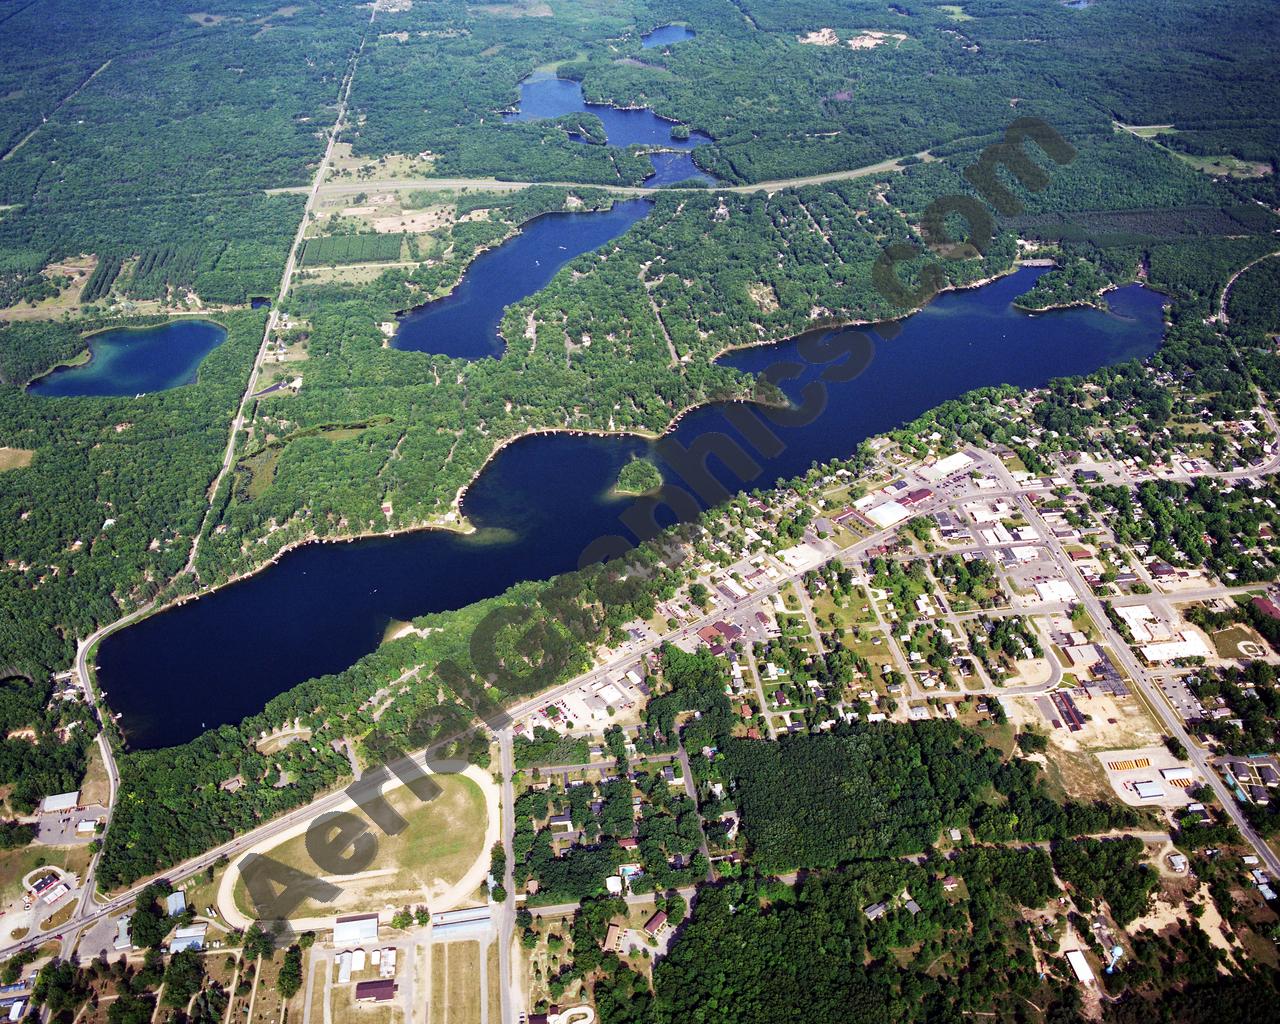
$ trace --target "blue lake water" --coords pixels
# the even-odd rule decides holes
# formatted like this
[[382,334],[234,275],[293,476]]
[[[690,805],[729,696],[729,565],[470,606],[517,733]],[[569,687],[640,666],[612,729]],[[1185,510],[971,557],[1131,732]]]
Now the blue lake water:
[[658,48],[678,43],[692,38],[696,35],[693,30],[683,25],[671,24],[659,27],[642,37],[642,47],[646,49]]
[[[180,743],[211,727],[257,712],[270,697],[309,677],[341,670],[377,646],[389,621],[457,607],[498,593],[519,580],[544,578],[574,568],[588,545],[604,536],[631,535],[622,517],[639,506],[609,493],[622,466],[636,455],[653,458],[669,483],[681,484],[682,474],[672,466],[673,442],[686,448],[714,432],[742,438],[728,417],[751,411],[769,424],[764,410],[716,404],[689,413],[662,442],[626,437],[536,436],[511,444],[493,460],[467,493],[463,510],[479,529],[469,538],[437,531],[299,548],[253,578],[151,618],[105,639],[99,652],[100,678],[134,748]],[[813,462],[850,455],[863,439],[879,434],[973,388],[1004,383],[1031,386],[1153,353],[1163,333],[1162,296],[1135,285],[1109,294],[1112,312],[1075,308],[1028,317],[1010,305],[1045,269],[1028,267],[983,288],[940,295],[928,308],[902,321],[896,338],[874,338],[875,357],[861,375],[840,382],[842,361],[813,355],[813,338],[847,338],[850,332],[824,332],[726,356],[729,365],[759,373],[778,363],[797,363],[801,372],[781,385],[794,400],[812,408],[812,387],[820,383],[827,393],[820,414],[805,426],[769,426],[780,444],[764,455],[747,444],[758,470],[743,480],[713,462],[715,476],[731,491],[764,487],[806,471]]]
[[[604,104],[590,104],[584,100],[581,83],[556,77],[548,72],[537,72],[520,83],[520,101],[518,110],[504,113],[504,120],[525,122],[559,117],[571,113],[591,113],[601,118],[609,145],[624,147],[633,145],[660,146],[677,151],[669,154],[650,154],[657,175],[646,180],[646,186],[653,187],[692,179],[711,184],[715,179],[698,170],[689,152],[712,141],[704,132],[692,131],[688,139],[674,139],[671,133],[675,123],[657,116],[649,108],[623,109]],[[664,156],[661,169],[658,159]]]
[[648,215],[652,207],[647,199],[617,202],[606,212],[549,214],[531,221],[516,236],[477,257],[453,293],[403,314],[391,344],[400,349],[428,352],[472,360],[500,356],[504,346],[497,330],[505,308],[543,288],[561,267],[574,258],[598,248],[625,232],[632,224]]
[[87,342],[92,355],[89,362],[76,366],[59,368],[31,383],[27,391],[41,397],[127,396],[164,390],[195,382],[200,361],[226,338],[225,328],[207,321],[183,319],[156,327],[115,329],[92,336]]

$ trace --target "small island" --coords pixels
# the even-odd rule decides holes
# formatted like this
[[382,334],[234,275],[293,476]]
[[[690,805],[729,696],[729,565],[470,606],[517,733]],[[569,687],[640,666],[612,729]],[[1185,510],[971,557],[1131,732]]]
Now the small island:
[[626,464],[620,472],[613,491],[625,495],[642,495],[657,491],[662,485],[663,479],[657,467],[649,459],[636,458]]

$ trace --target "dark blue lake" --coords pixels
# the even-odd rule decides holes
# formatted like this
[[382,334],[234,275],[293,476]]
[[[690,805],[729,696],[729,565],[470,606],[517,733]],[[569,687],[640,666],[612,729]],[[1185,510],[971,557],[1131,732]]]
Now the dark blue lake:
[[641,199],[617,202],[606,212],[549,214],[530,222],[504,244],[477,257],[456,289],[445,297],[416,308],[402,316],[391,344],[400,349],[431,352],[471,360],[502,355],[504,344],[497,331],[504,309],[543,288],[561,267],[574,258],[608,243],[650,212],[651,202]]
[[[500,592],[519,580],[544,578],[575,567],[589,544],[609,535],[631,536],[621,517],[635,502],[609,494],[622,466],[634,456],[649,456],[662,467],[668,483],[682,484],[663,452],[672,440],[686,448],[713,431],[741,437],[725,416],[750,411],[769,422],[761,408],[721,405],[702,408],[684,417],[663,445],[634,437],[536,436],[511,444],[494,459],[467,493],[463,510],[479,530],[468,537],[437,531],[299,548],[259,575],[114,634],[100,646],[100,677],[133,747],[155,747],[187,741],[200,731],[260,710],[270,697],[311,676],[340,671],[377,646],[389,621],[454,608]],[[975,387],[1005,383],[1027,386],[1150,355],[1163,334],[1162,296],[1135,285],[1109,294],[1112,313],[1077,308],[1028,317],[1010,305],[1045,269],[1028,267],[983,288],[940,295],[929,307],[902,322],[897,337],[875,339],[875,356],[865,371],[852,380],[827,379],[822,413],[806,426],[769,426],[782,447],[765,455],[751,449],[758,471],[741,480],[714,462],[716,477],[731,491],[763,487],[806,471],[813,462],[850,455],[859,444]],[[838,377],[842,360],[815,361],[804,340],[794,340],[731,354],[723,362],[758,373],[777,363],[797,363],[802,372],[781,385],[796,401],[825,373]]]
[[670,24],[658,27],[642,37],[642,47],[646,49],[658,48],[678,43],[693,38],[696,32],[684,25]]
[[[715,180],[699,170],[693,162],[690,151],[711,142],[710,136],[693,130],[688,139],[672,138],[674,122],[661,118],[648,108],[624,109],[605,104],[591,104],[584,101],[581,83],[557,77],[547,72],[537,72],[520,83],[520,101],[518,110],[502,115],[506,121],[533,121],[558,117],[571,113],[591,113],[601,118],[609,145],[624,147],[633,145],[660,146],[677,152],[650,154],[656,173],[644,182],[648,188],[691,179],[709,184]],[[660,168],[658,158],[665,157]]]
[[92,355],[87,363],[57,369],[31,383],[27,391],[41,397],[105,396],[129,396],[168,389],[195,382],[200,361],[226,338],[226,329],[212,322],[197,320],[178,320],[158,327],[113,329],[93,336],[87,341]]

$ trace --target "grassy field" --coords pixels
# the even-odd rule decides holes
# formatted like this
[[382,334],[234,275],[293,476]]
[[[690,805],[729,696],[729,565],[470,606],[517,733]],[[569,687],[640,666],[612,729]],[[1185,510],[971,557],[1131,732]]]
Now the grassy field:
[[1245,625],[1240,624],[1212,633],[1211,639],[1219,657],[1226,659],[1233,659],[1245,657],[1264,657],[1268,652],[1268,648],[1259,635]]
[[469,941],[436,946],[433,952],[433,980],[432,1021],[438,1020],[445,1024],[480,1024],[482,994],[479,987],[480,947],[477,941]]
[[[291,916],[306,917],[382,909],[385,905],[429,904],[436,895],[456,882],[482,853],[487,817],[484,795],[475,783],[461,775],[434,776],[442,791],[437,798],[424,805],[404,786],[387,794],[386,800],[409,824],[399,835],[388,837],[374,831],[379,841],[377,855],[368,870],[360,874],[332,879],[344,891],[334,902],[325,905],[306,900]],[[296,836],[271,849],[268,855],[285,864],[313,874],[316,869],[305,849],[305,836]],[[236,882],[235,903],[243,913],[251,914],[250,902],[242,882]]]
[[47,865],[59,867],[77,874],[84,873],[90,857],[87,846],[63,847],[32,846],[0,852],[0,907],[6,908],[21,896],[22,880],[27,873],[40,866]]
[[110,795],[109,780],[99,745],[95,743],[90,747],[86,773],[81,785],[81,802],[86,805],[95,804],[107,805]]
[[429,1024],[447,1024],[447,944],[433,948],[431,956],[431,983],[429,1003]]
[[489,944],[487,955],[488,959],[488,1019],[491,1023],[501,1020],[501,980],[498,942]]
[[1185,153],[1162,146],[1173,156],[1203,173],[1218,176],[1227,176],[1235,178],[1252,178],[1265,176],[1270,170],[1268,164],[1243,160],[1228,154],[1209,156],[1199,156]]
[[43,920],[41,924],[41,929],[51,929],[59,927],[69,921],[77,905],[77,899],[67,897],[65,905]]
[[[322,1022],[324,1018],[324,1005],[326,996],[325,975],[323,968],[327,961],[318,963],[314,962],[308,964],[308,972],[313,973],[314,977],[312,984],[312,996],[309,1011],[309,1019],[313,1021]],[[303,992],[305,997],[306,982],[304,981]]]
[[25,468],[30,465],[35,453],[34,450],[18,448],[0,447],[0,472],[12,469]]
[[244,486],[249,499],[256,500],[262,496],[274,480],[276,463],[282,450],[275,446],[264,449],[255,455],[241,460],[236,467],[238,472],[248,473],[248,481]]

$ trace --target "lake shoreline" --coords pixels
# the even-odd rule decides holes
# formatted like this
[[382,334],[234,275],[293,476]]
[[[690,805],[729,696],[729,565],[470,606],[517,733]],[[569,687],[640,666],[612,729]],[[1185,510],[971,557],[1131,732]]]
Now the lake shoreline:
[[[387,347],[406,352],[419,352],[431,356],[444,354],[426,352],[425,350],[400,348],[394,344],[402,319],[452,296],[458,291],[475,262],[487,253],[498,250],[516,238],[530,225],[545,218],[579,214],[608,213],[620,202],[630,201],[613,194],[606,194],[606,205],[580,209],[551,210],[536,215],[515,225],[512,230],[501,238],[485,243],[477,249],[462,267],[457,279],[447,290],[421,302],[400,310],[393,310],[392,314],[396,320],[396,332],[387,338]],[[583,185],[583,189],[601,189],[601,186]],[[635,200],[654,202],[642,196],[635,196]],[[576,195],[569,189],[566,198]],[[465,358],[446,356],[444,358]],[[426,260],[421,265],[428,265]]]
[[[462,507],[468,492],[502,452],[516,443],[535,437],[560,435],[617,438],[633,437],[652,442],[671,434],[686,416],[701,409],[720,404],[744,404],[772,408],[782,407],[770,402],[746,397],[715,399],[692,403],[676,411],[663,430],[654,431],[641,428],[621,429],[557,426],[530,427],[498,442],[468,480],[460,487],[440,521],[405,524],[392,530],[366,530],[326,535],[312,534],[289,542],[277,550],[268,560],[209,586],[196,593],[172,599],[152,609],[147,618],[211,595],[248,580],[277,564],[287,554],[311,545],[348,543],[394,537],[399,535],[437,531],[472,537],[479,529],[466,515]],[[837,318],[829,323],[820,322],[808,329],[786,337],[723,347],[711,358],[713,363],[728,354],[779,345],[811,333],[894,321]],[[1016,261],[1009,270],[964,285],[951,285],[939,290],[922,306],[898,317],[903,320],[925,309],[939,294],[977,289],[1018,272],[1023,266]],[[618,492],[620,498],[642,497]],[[453,522],[442,519],[451,514],[457,518]]]
[[[137,325],[113,324],[97,327],[80,336],[85,346],[73,356],[58,362],[27,382],[22,388],[23,394],[37,398],[126,398],[157,394],[193,384],[198,381],[199,366],[210,353],[225,342],[229,332],[227,326],[209,318],[206,313],[183,317],[167,317],[162,323]],[[105,357],[108,365],[102,371],[104,375],[111,373],[111,363],[129,362],[130,354],[127,349],[136,336],[157,334],[189,326],[203,325],[215,329],[221,336],[197,356],[188,373],[172,382],[165,381],[143,382],[142,390],[129,389],[98,391],[92,388],[73,391],[47,393],[44,388],[51,387],[58,377],[69,372],[83,371],[101,361],[93,340],[116,334],[124,349],[111,358]],[[184,338],[170,343],[175,346],[188,343]],[[109,345],[117,339],[111,338],[102,343]],[[146,386],[153,382],[162,386]]]
[[[663,414],[663,430],[533,426],[497,440],[457,496],[455,506],[476,519],[446,524],[438,514],[392,529],[376,521],[358,532],[296,536],[265,562],[238,573],[235,582],[257,581],[245,596],[235,595],[161,624],[144,624],[155,612],[227,589],[230,579],[149,609],[135,634],[122,627],[100,659],[99,672],[139,749],[168,744],[183,720],[195,736],[207,721],[229,722],[256,711],[264,700],[312,677],[342,671],[386,639],[386,625],[455,610],[488,599],[523,580],[549,580],[575,568],[583,552],[601,538],[631,536],[636,510],[650,509],[648,500],[610,492],[629,458],[649,457],[668,481],[680,477],[679,454],[709,432],[725,431],[729,408],[704,394],[686,408]],[[951,298],[943,316],[904,322],[893,343],[881,346],[863,384],[831,390],[832,414],[790,436],[777,457],[755,454],[765,465],[748,477],[757,483],[787,479],[817,460],[846,458],[862,439],[882,435],[969,390],[1001,383],[1031,389],[1054,377],[1077,376],[1156,351],[1163,333],[1162,297],[1150,293],[1116,304],[1133,327],[1120,329],[1122,342],[1109,342],[1116,328],[1102,328],[1092,311],[1063,312],[1068,319],[1052,327],[1053,318],[1030,318],[1010,306],[1038,275],[1029,269],[1025,276],[995,284],[989,298]],[[154,687],[147,681],[186,671],[199,678],[219,679],[245,628],[292,608],[276,625],[270,663],[264,662],[206,710],[175,705],[157,719]],[[798,352],[799,338],[790,334],[783,349],[762,338],[727,364],[743,381],[759,379],[775,361],[802,362],[804,379],[819,380],[826,366]],[[914,365],[934,356],[960,374],[943,373],[919,395]],[[311,545],[397,536],[395,543],[347,549],[303,549]],[[533,442],[527,452],[496,459],[507,446],[539,434],[569,434],[562,440]],[[1011,374],[1003,351],[1040,352],[1031,369]],[[731,467],[718,475],[731,492],[741,489],[742,473]],[[975,356],[954,344],[957,327],[972,334]],[[1060,344],[1078,325],[1091,340],[1081,346]],[[674,453],[651,442],[678,428]],[[978,280],[946,289],[984,296]],[[987,317],[1001,315],[1007,333],[991,333]],[[783,391],[791,404],[801,403],[800,385]],[[739,401],[761,404],[743,385]],[[474,530],[478,539],[447,536]],[[567,471],[564,487],[548,484]],[[1033,348],[1019,348],[1022,331]],[[443,515],[447,498],[434,507]],[[260,572],[275,563],[276,574]],[[995,276],[1009,278],[1017,267]]]

